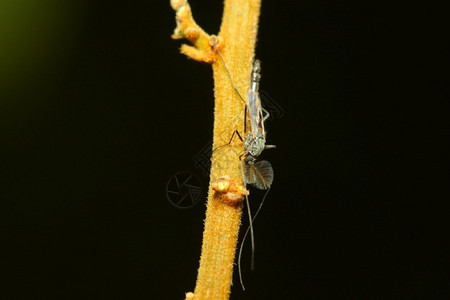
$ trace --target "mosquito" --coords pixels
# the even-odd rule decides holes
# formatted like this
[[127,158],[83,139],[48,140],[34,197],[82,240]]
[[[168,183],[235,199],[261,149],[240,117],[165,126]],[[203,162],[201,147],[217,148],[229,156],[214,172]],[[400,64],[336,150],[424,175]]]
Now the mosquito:
[[[246,169],[243,175],[247,179],[245,183],[250,184],[259,189],[265,190],[269,188],[273,180],[273,171],[269,162],[265,161],[257,161],[258,156],[266,149],[276,148],[276,145],[266,145],[266,135],[264,123],[270,115],[269,112],[262,107],[259,95],[259,87],[261,64],[259,60],[255,60],[253,64],[251,78],[251,87],[248,92],[248,104],[243,98],[234,84],[233,80],[219,49],[214,45],[224,65],[233,87],[236,92],[245,105],[245,118],[244,123],[245,141],[242,137],[238,130],[234,130],[229,142],[214,149],[213,152],[220,148],[230,145],[236,135],[244,144],[244,153],[239,157],[241,161],[243,156]],[[250,130],[247,134],[247,124],[246,120],[248,114],[250,121]]]
[[[212,151],[214,151],[224,146],[230,145],[236,134],[244,144],[244,153],[239,156],[244,186],[250,184],[258,189],[267,190],[254,217],[252,217],[247,194],[245,195],[249,219],[249,226],[245,233],[244,237],[239,250],[238,267],[240,280],[243,290],[245,290],[242,278],[240,262],[244,243],[248,233],[250,230],[251,238],[252,253],[251,260],[251,269],[254,270],[254,243],[253,222],[258,214],[270,189],[274,175],[271,164],[266,160],[258,161],[257,159],[264,149],[276,148],[274,145],[266,145],[266,134],[264,126],[266,119],[270,116],[269,112],[262,107],[259,95],[259,84],[261,77],[261,64],[259,60],[255,60],[252,67],[251,78],[251,87],[248,92],[248,104],[243,98],[234,84],[233,80],[219,49],[214,43],[214,47],[221,59],[234,89],[240,98],[245,104],[244,127],[245,141],[236,129],[234,131],[228,143],[218,147]],[[247,134],[247,114],[250,120],[250,129]],[[244,166],[241,158],[244,157]]]

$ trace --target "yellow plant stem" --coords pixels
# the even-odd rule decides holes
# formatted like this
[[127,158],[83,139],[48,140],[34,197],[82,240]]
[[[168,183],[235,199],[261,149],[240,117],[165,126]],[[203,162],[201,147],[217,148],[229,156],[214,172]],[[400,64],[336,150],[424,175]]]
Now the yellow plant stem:
[[[171,4],[177,13],[177,27],[172,37],[176,39],[186,38],[195,46],[182,45],[181,52],[193,59],[205,62],[212,63],[215,86],[214,92],[215,97],[213,150],[228,143],[235,130],[243,133],[244,109],[245,105],[234,90],[224,66],[217,53],[215,47],[219,49],[227,66],[236,87],[245,99],[250,85],[250,75],[254,54],[261,0],[225,0],[223,17],[220,32],[218,37],[208,35],[194,22],[190,7],[186,0],[172,0]],[[209,192],[208,198],[202,249],[195,291],[186,294],[186,299],[202,300],[207,299],[221,300],[229,298],[235,256],[244,198],[246,191],[243,185],[240,155],[245,152],[243,144],[236,136],[229,146],[221,147],[213,152]]]

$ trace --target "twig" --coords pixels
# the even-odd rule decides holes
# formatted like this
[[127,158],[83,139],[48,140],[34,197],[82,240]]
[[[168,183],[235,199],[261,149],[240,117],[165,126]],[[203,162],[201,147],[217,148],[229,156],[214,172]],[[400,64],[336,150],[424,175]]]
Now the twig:
[[[208,35],[194,21],[190,7],[186,0],[171,0],[172,7],[176,12],[177,27],[171,38],[189,40],[194,46],[182,45],[181,52],[194,60],[211,63],[213,68],[215,87],[214,133],[213,142],[213,149],[226,143],[236,128],[243,133],[244,104],[235,91],[222,62],[218,57],[215,47],[219,47],[237,89],[241,91],[247,91],[250,87],[249,77],[254,54],[261,0],[225,0],[223,17],[220,31],[217,37]],[[229,146],[223,147],[213,152],[209,191],[203,239],[202,251],[195,290],[186,294],[186,299],[194,300],[212,299],[216,300],[229,299],[230,288],[232,280],[232,275],[242,211],[244,194],[248,193],[243,185],[240,165],[239,154],[244,152],[244,145],[239,141],[235,141]]]

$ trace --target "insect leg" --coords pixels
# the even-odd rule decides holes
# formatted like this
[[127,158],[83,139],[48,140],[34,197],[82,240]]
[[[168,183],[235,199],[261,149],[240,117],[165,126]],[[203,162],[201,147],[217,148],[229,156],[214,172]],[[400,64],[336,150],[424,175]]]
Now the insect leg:
[[223,145],[219,146],[214,149],[213,148],[213,152],[220,148],[225,146],[229,146],[232,142],[233,139],[236,134],[243,143],[243,139],[239,133],[238,130],[234,130],[229,142]]
[[[252,267],[254,264],[253,260],[254,258],[254,247],[255,249],[254,240],[254,236],[253,227],[252,223],[253,219],[251,215],[250,205],[249,204],[248,196],[246,193],[245,197],[246,199],[246,203],[248,214],[249,220],[249,224],[251,239],[251,246],[252,250],[251,263]],[[244,183],[245,188],[247,184],[246,183],[245,177],[242,160],[240,160],[241,172]],[[239,266],[239,272],[241,275],[240,268],[240,263]],[[242,253],[240,253],[239,258],[241,254]]]
[[[245,292],[245,287],[244,287],[241,269],[241,260],[243,248],[246,238],[248,234],[251,229],[250,224],[245,233],[240,246],[238,258],[238,269],[240,281],[242,287]],[[253,217],[251,225],[252,224],[253,224],[261,209],[268,194],[270,190],[270,186],[264,196],[254,216]],[[252,261],[251,268],[253,271],[254,267],[254,252],[252,252]]]
[[266,114],[263,116],[263,121],[264,123],[267,119],[268,118],[270,117],[270,113],[265,109],[262,107],[261,106],[262,111]]

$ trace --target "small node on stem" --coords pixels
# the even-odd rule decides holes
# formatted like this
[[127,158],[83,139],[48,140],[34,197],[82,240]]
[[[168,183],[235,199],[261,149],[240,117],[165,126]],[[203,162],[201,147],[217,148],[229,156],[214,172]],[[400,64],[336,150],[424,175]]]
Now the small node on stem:
[[215,51],[215,48],[218,48],[220,50],[222,47],[222,39],[219,37],[215,35],[211,35],[209,41],[209,43],[213,50]]
[[193,300],[194,298],[194,293],[190,292],[188,292],[187,291],[185,300]]
[[223,42],[221,38],[215,35],[211,35],[209,40],[209,44],[211,53],[213,53],[214,57],[216,58],[219,53],[217,52],[221,50],[222,50],[223,44]]
[[222,176],[224,177],[219,177],[216,181],[212,183],[212,187],[214,191],[221,194],[221,199],[225,202],[230,205],[235,206],[240,203],[241,203],[245,195],[248,195],[248,191],[241,185],[237,183],[234,179],[232,179],[227,176]]

